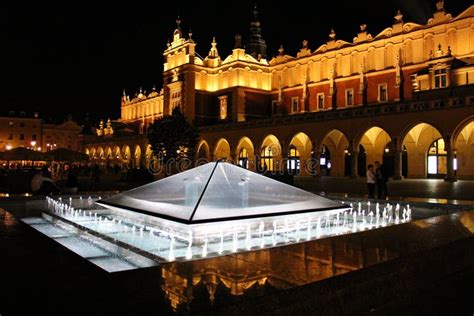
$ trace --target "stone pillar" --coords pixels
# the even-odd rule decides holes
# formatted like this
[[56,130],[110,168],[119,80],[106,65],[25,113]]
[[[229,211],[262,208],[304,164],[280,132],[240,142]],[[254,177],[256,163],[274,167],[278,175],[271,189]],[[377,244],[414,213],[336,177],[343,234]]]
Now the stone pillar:
[[350,148],[351,160],[351,178],[358,178],[358,155],[360,153],[352,148]]
[[403,151],[398,149],[395,150],[394,157],[394,171],[393,180],[401,180],[403,179],[402,170],[402,159]]
[[399,137],[395,138],[394,136],[392,143],[393,143],[394,157],[394,171],[393,180],[401,180],[403,179],[402,170],[403,145],[399,142],[401,142]]
[[454,154],[455,150],[451,144],[450,139],[450,137],[446,137],[445,140],[445,147],[447,154],[447,174],[444,180],[447,182],[456,182],[457,180],[454,170]]

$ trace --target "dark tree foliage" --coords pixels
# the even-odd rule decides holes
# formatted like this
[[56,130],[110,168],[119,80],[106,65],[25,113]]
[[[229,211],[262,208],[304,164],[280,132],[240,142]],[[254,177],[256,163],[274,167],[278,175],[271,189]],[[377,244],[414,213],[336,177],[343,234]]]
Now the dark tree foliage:
[[172,114],[155,121],[148,129],[147,134],[148,139],[154,154],[161,159],[163,163],[167,163],[174,158],[176,162],[185,157],[193,160],[195,148],[199,137],[199,133],[196,127],[188,122],[178,106],[172,110]]

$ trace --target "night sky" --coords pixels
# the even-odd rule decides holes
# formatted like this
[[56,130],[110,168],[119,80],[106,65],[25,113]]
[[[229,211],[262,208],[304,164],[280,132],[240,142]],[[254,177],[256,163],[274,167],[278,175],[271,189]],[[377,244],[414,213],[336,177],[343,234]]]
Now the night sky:
[[[191,27],[199,55],[206,56],[209,50],[212,36],[216,36],[220,56],[225,58],[233,47],[235,33],[240,33],[246,40],[254,1],[239,1],[206,1],[187,3],[184,7],[180,1],[155,1],[152,5],[137,1],[129,1],[125,6],[117,3],[106,7],[84,2],[62,2],[63,6],[51,5],[43,3],[32,6],[22,2],[17,7],[0,7],[1,70],[2,80],[0,87],[2,111],[15,110],[39,111],[43,118],[51,117],[60,122],[69,112],[78,120],[83,120],[88,111],[92,119],[111,117],[119,118],[120,98],[124,87],[132,96],[140,86],[150,92],[152,85],[161,86],[163,57],[162,53],[176,26],[175,22],[177,15],[181,16],[183,33],[187,33]],[[280,44],[284,45],[287,53],[294,55],[300,49],[302,40],[307,39],[312,50],[326,42],[330,29],[334,27],[338,38],[351,42],[359,30],[359,25],[365,23],[373,36],[392,24],[395,13],[399,7],[404,15],[404,21],[425,23],[435,9],[435,0],[406,0],[352,1],[329,1],[319,9],[311,9],[300,1],[289,2],[284,6],[276,5],[274,1],[257,1],[264,37],[267,42],[269,59],[276,54]],[[446,0],[445,8],[455,16],[472,4],[472,0]],[[321,1],[311,1],[317,5]]]

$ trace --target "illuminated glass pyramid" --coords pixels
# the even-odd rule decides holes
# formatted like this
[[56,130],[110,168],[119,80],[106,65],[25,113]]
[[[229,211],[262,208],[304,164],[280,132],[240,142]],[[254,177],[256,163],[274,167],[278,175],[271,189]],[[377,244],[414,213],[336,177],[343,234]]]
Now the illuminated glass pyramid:
[[256,218],[343,209],[348,207],[328,199],[302,190],[225,162],[212,162],[178,174],[131,190],[100,201],[100,204],[110,207],[129,210],[186,224],[192,224]]

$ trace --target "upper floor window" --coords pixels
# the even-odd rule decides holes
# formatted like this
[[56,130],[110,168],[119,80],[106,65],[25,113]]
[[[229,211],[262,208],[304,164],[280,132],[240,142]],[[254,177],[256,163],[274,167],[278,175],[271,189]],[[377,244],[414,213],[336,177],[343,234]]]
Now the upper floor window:
[[447,85],[447,69],[445,68],[441,69],[436,69],[434,72],[434,87],[437,88],[445,88]]
[[219,99],[219,106],[220,112],[219,116],[220,120],[224,120],[227,119],[228,113],[228,104],[227,99],[229,98],[225,95],[226,96],[220,96]]
[[293,97],[291,100],[291,112],[294,113],[298,113],[299,111],[299,101],[298,97]]
[[317,106],[318,110],[320,110],[324,109],[324,93],[318,93],[317,96]]
[[32,141],[36,141],[37,139],[37,135],[36,134],[32,134]]
[[21,133],[19,138],[20,140],[24,140],[25,139],[25,135],[22,133]]
[[21,122],[20,125],[20,127],[25,127],[25,123],[23,122]]
[[388,100],[387,84],[385,83],[383,84],[379,84],[378,87],[378,102],[387,102]]
[[9,121],[8,125],[10,126],[8,127],[13,127],[14,126],[14,122],[13,121]]
[[353,106],[354,104],[354,92],[353,88],[349,89],[346,89],[346,94],[345,92],[346,98],[346,106]]
[[13,136],[14,138],[13,134],[14,133],[9,133],[8,140],[13,140]]

